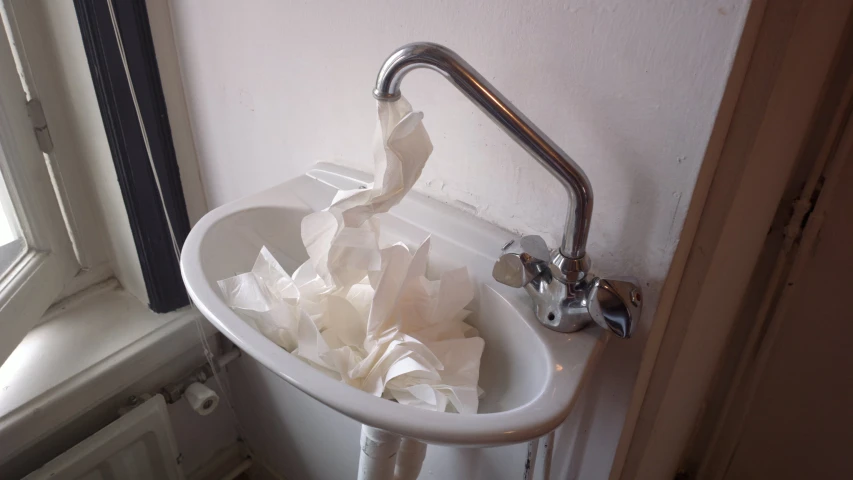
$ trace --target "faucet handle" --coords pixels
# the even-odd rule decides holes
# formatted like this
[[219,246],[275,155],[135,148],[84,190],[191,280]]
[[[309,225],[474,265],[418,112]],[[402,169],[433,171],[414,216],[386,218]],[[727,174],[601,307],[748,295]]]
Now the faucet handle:
[[550,251],[544,239],[537,235],[526,235],[521,237],[520,241],[518,243],[522,252],[526,253],[532,257],[544,262],[548,262],[550,258]]
[[549,283],[551,279],[551,272],[548,264],[550,255],[545,241],[539,236],[531,235],[522,237],[519,241],[512,240],[504,246],[502,250],[504,252],[495,264],[492,271],[493,278],[499,282],[512,287],[521,288],[538,278],[545,278]]
[[600,326],[613,332],[621,338],[629,338],[633,332],[634,326],[639,320],[642,309],[642,293],[636,279],[631,277],[624,277],[612,279],[596,278],[591,282],[588,298],[589,302],[588,310],[594,322]]

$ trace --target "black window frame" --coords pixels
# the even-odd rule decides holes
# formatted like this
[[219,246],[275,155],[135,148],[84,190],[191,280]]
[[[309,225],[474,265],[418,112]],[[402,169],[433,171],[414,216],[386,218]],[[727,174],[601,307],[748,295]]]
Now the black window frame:
[[74,0],[85,51],[138,256],[151,310],[157,313],[166,313],[188,305],[189,301],[180,273],[179,259],[172,240],[172,233],[180,249],[190,229],[186,206],[146,8],[144,0]]

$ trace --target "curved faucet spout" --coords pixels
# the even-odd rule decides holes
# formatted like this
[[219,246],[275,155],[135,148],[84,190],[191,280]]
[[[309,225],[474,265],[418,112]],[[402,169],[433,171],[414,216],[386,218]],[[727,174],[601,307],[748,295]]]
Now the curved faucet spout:
[[563,240],[559,253],[570,259],[584,259],[593,205],[593,194],[591,184],[582,169],[561,149],[522,114],[500,93],[474,69],[454,52],[440,45],[431,43],[413,43],[401,47],[388,58],[378,74],[374,96],[379,101],[394,101],[400,97],[400,82],[409,71],[419,68],[428,68],[439,72],[498,124],[519,144],[524,148],[544,167],[560,180],[568,192],[569,204]]

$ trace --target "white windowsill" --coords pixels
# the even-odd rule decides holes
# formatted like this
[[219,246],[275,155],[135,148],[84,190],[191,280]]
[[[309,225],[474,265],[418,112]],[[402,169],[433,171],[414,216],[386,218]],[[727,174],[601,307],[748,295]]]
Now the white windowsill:
[[[202,316],[195,309],[187,308],[167,314],[157,315],[112,280],[60,303],[49,314],[49,319],[32,330],[0,368],[0,464],[22,449],[27,447],[101,402],[166,364],[176,356],[199,344],[199,335],[195,321]],[[209,336],[216,331],[204,320],[205,335]]]

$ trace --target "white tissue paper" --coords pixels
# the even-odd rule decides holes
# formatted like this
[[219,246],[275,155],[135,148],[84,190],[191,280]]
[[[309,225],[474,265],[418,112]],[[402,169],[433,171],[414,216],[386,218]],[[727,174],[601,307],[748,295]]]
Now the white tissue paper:
[[250,272],[218,282],[228,305],[253,322],[259,331],[275,343],[325,373],[359,389],[412,406],[436,411],[477,412],[479,367],[484,342],[475,329],[463,322],[475,290],[465,267],[446,272],[432,282],[425,277],[430,245],[429,237],[414,251],[401,243],[379,246],[380,219],[373,217],[397,205],[414,184],[433,148],[422,123],[423,113],[414,111],[404,98],[394,102],[378,102],[378,126],[374,140],[375,179],[372,188],[339,192],[328,209],[307,215],[302,221],[302,238],[310,259],[289,276],[267,248],[263,248]]

